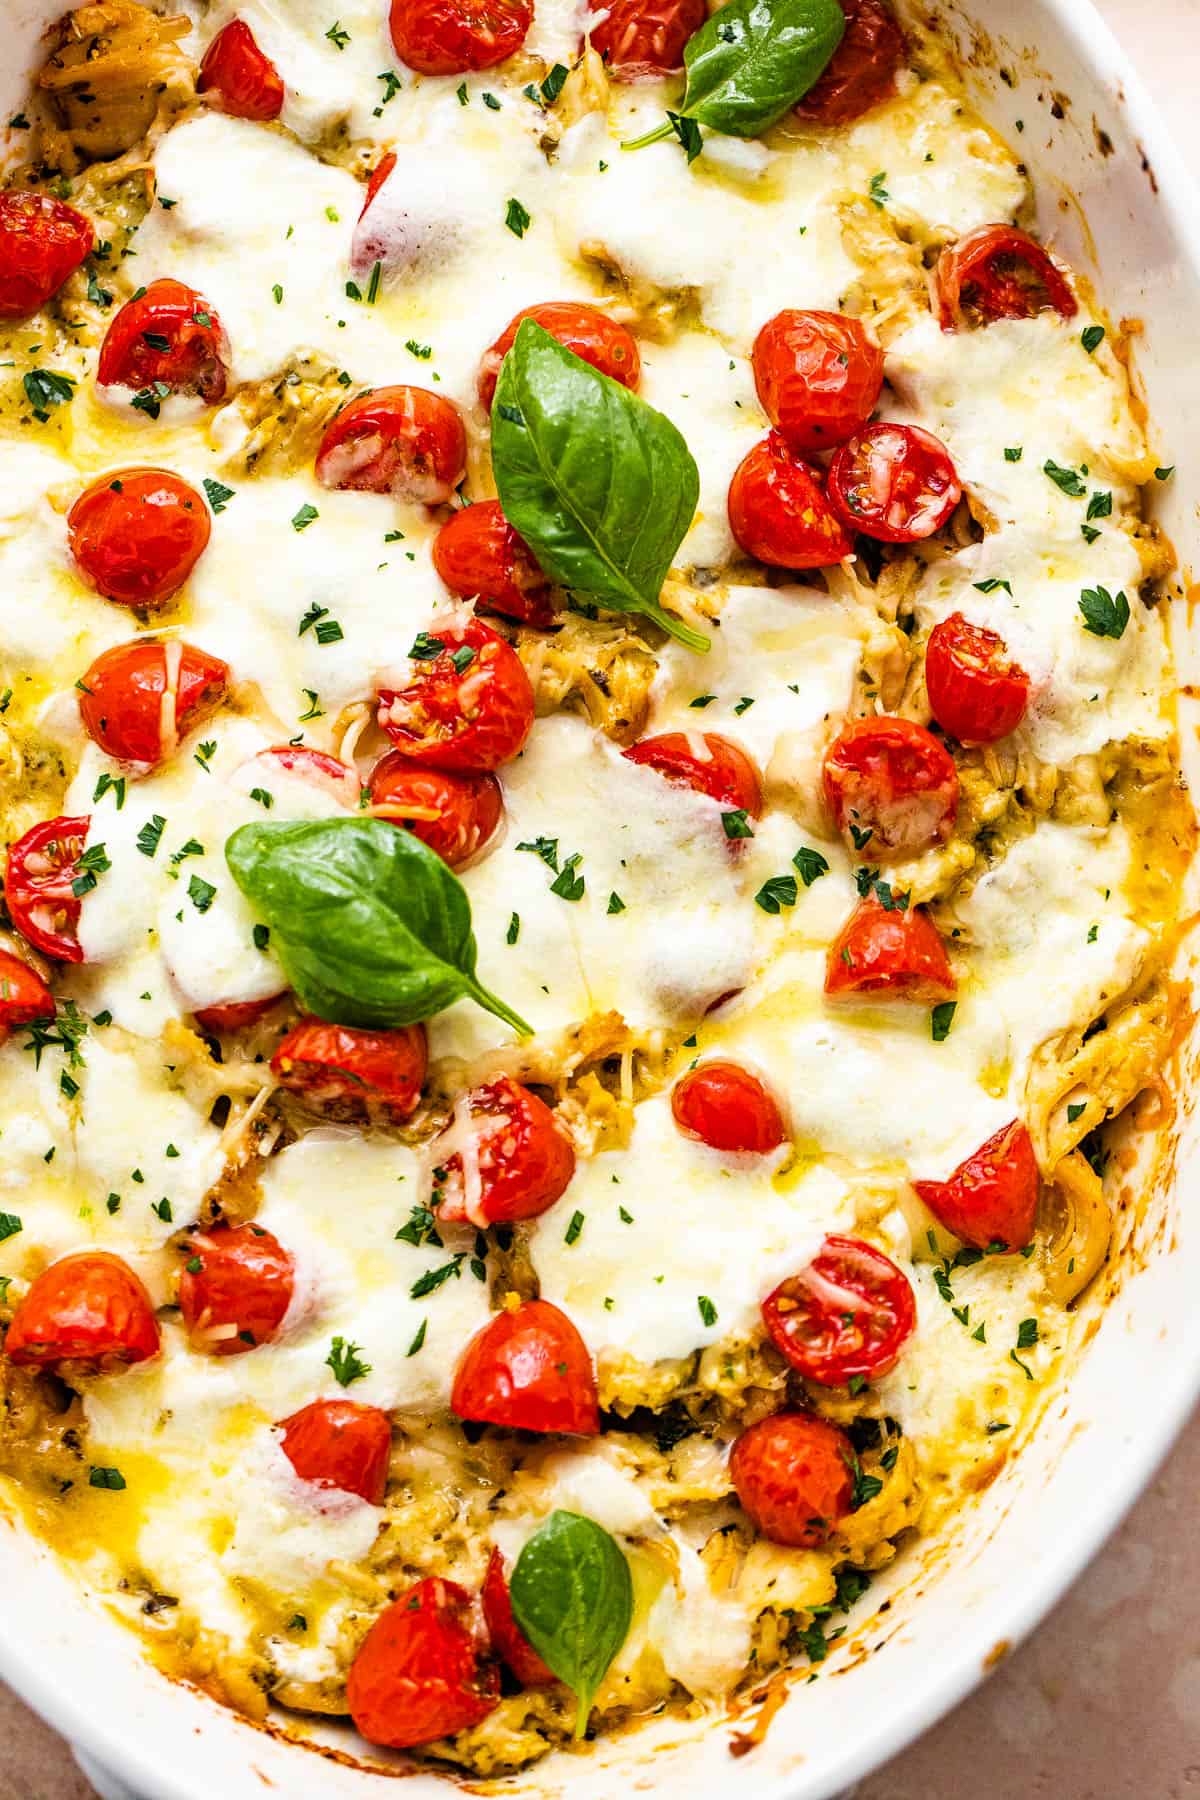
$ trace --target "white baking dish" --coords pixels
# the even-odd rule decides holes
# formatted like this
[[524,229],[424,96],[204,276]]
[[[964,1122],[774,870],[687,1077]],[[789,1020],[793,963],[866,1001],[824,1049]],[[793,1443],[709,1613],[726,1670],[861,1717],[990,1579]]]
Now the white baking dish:
[[[797,1682],[762,1742],[740,1761],[730,1759],[730,1721],[658,1722],[578,1757],[559,1757],[500,1787],[515,1794],[594,1800],[636,1791],[725,1800],[735,1782],[761,1800],[822,1800],[894,1753],[962,1696],[1003,1652],[1033,1626],[1091,1556],[1153,1472],[1200,1390],[1200,1221],[1194,1201],[1200,1133],[1184,1105],[1176,1122],[1177,1150],[1125,1249],[1127,1272],[1066,1392],[1052,1406],[1037,1439],[959,1523],[954,1541],[901,1560],[889,1606],[851,1633],[812,1685]],[[944,8],[944,21],[967,57],[981,107],[1010,140],[1022,144],[1039,187],[1043,229],[1077,267],[1093,269],[1112,315],[1145,322],[1138,360],[1163,461],[1179,463],[1181,475],[1162,490],[1162,516],[1185,567],[1200,560],[1193,453],[1200,430],[1200,372],[1187,326],[1200,312],[1200,203],[1159,127],[1154,109],[1087,0],[1006,0],[1002,30],[972,23],[969,6]],[[379,1793],[379,1777],[353,1765],[356,1741],[329,1735],[333,1759],[256,1728],[152,1670],[133,1639],[86,1602],[42,1550],[13,1526],[0,1530],[0,1672],[28,1702],[74,1741],[105,1800],[268,1800],[364,1800]],[[42,25],[61,10],[61,0],[5,0],[7,43],[0,75],[0,120],[17,110]],[[1197,675],[1200,631],[1189,644],[1187,607],[1180,595],[1172,628],[1183,682]],[[404,1791],[410,1800],[439,1800],[452,1784],[419,1772]],[[1195,1089],[1195,1045],[1184,1053],[1180,1086]],[[1185,749],[1195,742],[1193,705],[1182,701]]]

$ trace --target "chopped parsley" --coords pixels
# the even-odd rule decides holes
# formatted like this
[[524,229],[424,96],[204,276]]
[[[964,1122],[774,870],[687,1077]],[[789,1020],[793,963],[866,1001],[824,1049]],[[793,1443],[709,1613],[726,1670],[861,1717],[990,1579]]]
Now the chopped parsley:
[[434,1292],[452,1277],[461,1278],[461,1265],[464,1260],[464,1253],[457,1253],[450,1262],[428,1271],[415,1281],[410,1289],[410,1299],[419,1299]]
[[171,390],[167,382],[155,381],[133,395],[129,403],[133,409],[142,411],[154,421],[160,417],[162,402],[170,396]]
[[1092,325],[1085,328],[1081,335],[1081,342],[1085,351],[1090,355],[1098,348],[1105,336],[1105,327],[1098,325]]
[[519,200],[515,198],[509,198],[507,205],[505,223],[508,229],[519,238],[523,238],[532,221],[529,213]]
[[123,808],[126,795],[126,777],[114,777],[103,771],[98,778],[93,796],[93,804],[98,803],[106,793],[113,793],[115,806],[118,811]]
[[427,1319],[423,1318],[406,1353],[406,1358],[410,1358],[416,1355],[424,1345],[427,1329]]
[[123,1491],[126,1487],[126,1481],[118,1467],[91,1465],[89,1469],[89,1487],[114,1491]]
[[753,838],[755,834],[745,809],[732,809],[722,812],[722,822],[725,835],[728,840],[748,839]]
[[560,95],[568,75],[568,68],[560,63],[555,63],[539,87],[546,105],[552,105]]
[[154,814],[139,831],[136,839],[137,847],[141,853],[148,857],[154,857],[161,840],[166,823],[164,815]]
[[203,913],[208,911],[217,892],[216,887],[195,873],[189,879],[187,894],[198,912]]
[[582,860],[582,853],[574,853],[564,861],[560,870],[550,887],[550,892],[569,902],[577,902],[582,898],[585,891],[585,877],[576,873],[578,866]]
[[324,34],[327,41],[331,43],[341,52],[351,40],[348,32],[340,26],[340,21],[335,20],[333,24]]
[[755,903],[768,915],[778,915],[784,907],[793,907],[796,903],[798,892],[796,878],[791,875],[780,875],[768,879],[755,895]]
[[23,388],[36,418],[41,422],[46,422],[52,409],[73,399],[76,384],[73,379],[58,371],[36,368],[27,372],[23,378]]
[[97,888],[98,876],[112,869],[104,843],[99,843],[91,846],[80,854],[74,865],[78,872],[71,883],[72,894],[78,899]]
[[931,1027],[931,1037],[934,1042],[943,1042],[949,1034],[957,1008],[957,1002],[953,1001],[940,1002],[932,1008],[930,1017]]
[[430,1209],[418,1203],[412,1207],[408,1221],[396,1231],[395,1237],[397,1241],[405,1241],[416,1247],[426,1244],[439,1248],[444,1244],[438,1232],[434,1216]]
[[213,514],[220,514],[235,495],[234,489],[211,477],[204,477],[203,486]]
[[1023,446],[1009,446],[1004,449],[1004,455],[1006,462],[1013,463],[1017,463],[1021,461],[1023,454]]
[[806,889],[811,887],[816,881],[829,873],[830,866],[822,854],[807,846],[801,846],[792,858],[793,865],[796,869]]
[[329,1354],[325,1360],[326,1364],[332,1371],[336,1380],[344,1388],[367,1375],[371,1370],[371,1365],[361,1359],[361,1346],[353,1342],[348,1342],[340,1335],[333,1338]]
[[23,1222],[20,1216],[6,1212],[0,1212],[0,1241],[4,1241],[20,1233],[23,1229]]
[[1074,468],[1060,466],[1049,458],[1043,466],[1043,471],[1066,496],[1074,498],[1083,498],[1087,491],[1085,483],[1080,473]]
[[707,1296],[702,1295],[697,1298],[698,1309],[704,1326],[710,1328],[717,1322],[718,1312],[712,1300]]
[[576,1210],[572,1215],[564,1235],[564,1242],[569,1246],[577,1242],[582,1233],[586,1217],[582,1211]]
[[608,915],[618,914],[626,910],[626,904],[616,892],[612,891],[609,896],[606,910]]
[[1094,589],[1083,589],[1078,605],[1084,621],[1084,628],[1093,635],[1104,638],[1121,639],[1129,622],[1130,614],[1129,602],[1124,591],[1119,591],[1115,597],[1104,587],[1099,586]]
[[291,519],[292,526],[297,532],[305,530],[319,516],[318,509],[306,502],[298,510]]
[[886,187],[887,176],[886,171],[879,171],[870,177],[868,188],[868,197],[877,208],[881,210],[887,205],[891,197]]
[[520,933],[520,915],[515,911],[511,914],[506,933],[506,944],[511,947],[517,944]]
[[411,338],[406,341],[405,348],[415,357],[420,360],[429,360],[432,356],[432,345],[422,344]]

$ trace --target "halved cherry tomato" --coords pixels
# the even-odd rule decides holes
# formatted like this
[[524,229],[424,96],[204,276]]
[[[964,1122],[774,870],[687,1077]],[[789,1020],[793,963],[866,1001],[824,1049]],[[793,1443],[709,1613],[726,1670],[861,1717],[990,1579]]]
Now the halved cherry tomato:
[[735,742],[717,733],[668,732],[640,740],[622,753],[627,760],[651,768],[671,782],[707,795],[728,809],[743,810],[756,819],[762,811],[762,788],[760,775],[750,756]]
[[784,1410],[761,1420],[743,1433],[733,1445],[729,1467],[738,1499],[760,1533],[771,1542],[798,1548],[817,1548],[826,1542],[838,1520],[850,1510],[853,1491],[854,1452],[849,1438],[838,1427],[810,1413]]
[[287,1312],[294,1292],[294,1263],[290,1254],[269,1231],[251,1223],[233,1226],[219,1224],[207,1232],[190,1235],[187,1260],[180,1276],[178,1297],[182,1318],[195,1347],[222,1356],[244,1353],[273,1339]]
[[199,493],[181,478],[166,470],[138,466],[101,477],[81,492],[67,516],[70,549],[85,579],[104,597],[135,608],[156,607],[169,599],[185,582],[208,543],[211,529],[208,509]]
[[17,319],[32,316],[57,292],[91,252],[96,241],[92,224],[84,215],[58,199],[25,190],[10,189],[0,193],[0,318]]
[[788,310],[778,313],[760,329],[753,347],[753,367],[757,396],[772,423],[795,451],[812,453],[842,443],[865,424],[874,409],[882,387],[884,364],[883,351],[858,320],[833,312]]
[[433,543],[432,556],[438,575],[451,592],[468,599],[475,599],[480,607],[543,629],[553,624],[556,616],[550,597],[550,584],[523,539],[506,520],[498,500],[479,502],[455,512],[441,528]]
[[463,623],[436,626],[434,632],[418,634],[410,681],[402,690],[380,689],[378,723],[412,760],[451,771],[489,771],[513,759],[525,745],[534,720],[534,697],[530,680],[518,656],[508,643],[480,620],[472,618]]
[[846,727],[827,750],[823,766],[823,792],[837,827],[851,849],[873,862],[893,856],[911,856],[947,839],[957,816],[959,781],[953,758],[932,732],[913,722],[889,714],[858,719]]
[[466,470],[466,436],[461,416],[453,403],[428,390],[406,384],[378,388],[346,404],[326,428],[317,453],[315,471],[323,487],[387,494],[398,500],[432,506],[449,501]]
[[1030,1134],[1018,1120],[997,1131],[945,1181],[913,1181],[914,1189],[940,1222],[967,1245],[981,1250],[997,1245],[1017,1252],[1032,1240],[1039,1195],[1039,1174]]
[[371,174],[367,184],[363,205],[359,215],[360,221],[365,214],[376,196],[396,165],[397,159],[395,152],[388,152],[381,159]]
[[278,117],[284,104],[285,87],[276,67],[259,46],[250,28],[243,20],[235,18],[215,36],[201,61],[197,88],[229,115],[256,121],[269,121]]
[[427,1066],[427,1047],[424,1026],[417,1025],[391,1030],[366,1030],[305,1017],[286,1034],[271,1059],[271,1071],[285,1088],[304,1095],[314,1106],[362,1115],[371,1104],[382,1108],[394,1119],[408,1118],[418,1104]]
[[681,1132],[721,1152],[767,1154],[784,1142],[786,1132],[778,1104],[763,1082],[752,1072],[731,1061],[713,1059],[686,1073],[672,1089],[671,1106],[674,1119]]
[[393,46],[400,60],[419,73],[434,75],[460,74],[490,68],[507,59],[522,47],[533,19],[533,0],[391,0],[389,23]]
[[109,1374],[156,1356],[160,1346],[160,1333],[153,1305],[141,1281],[121,1258],[106,1252],[83,1251],[60,1258],[38,1276],[16,1309],[4,1347],[11,1362],[46,1369],[72,1363],[87,1371]]
[[391,1443],[391,1424],[387,1413],[377,1407],[344,1400],[318,1399],[281,1422],[281,1448],[299,1477],[319,1486],[355,1494],[372,1505],[381,1506],[385,1498]]
[[610,77],[622,83],[654,79],[683,69],[685,44],[708,16],[704,0],[617,0],[606,8],[600,0],[591,0],[591,11],[608,14],[590,32],[591,46],[604,57]]
[[250,1001],[223,1003],[195,1010],[193,1016],[200,1029],[211,1035],[222,1035],[245,1029],[259,1020],[284,997],[281,993]]
[[905,1275],[886,1255],[860,1240],[830,1235],[813,1261],[799,1273],[782,1281],[762,1303],[763,1320],[771,1340],[788,1362],[808,1379],[829,1386],[844,1386],[855,1379],[872,1380],[892,1370],[917,1323],[913,1290]]
[[827,567],[851,555],[853,548],[828,500],[817,474],[786,442],[779,432],[773,431],[747,454],[733,475],[728,494],[728,514],[731,530],[740,547],[749,555],[769,565],[800,570]]
[[1004,639],[989,629],[971,623],[959,612],[935,625],[926,648],[925,679],[931,712],[943,730],[963,744],[992,743],[1010,734],[1020,724],[1029,703],[1030,681],[1025,671],[1009,659]]
[[980,226],[943,250],[936,268],[936,283],[942,328],[949,331],[962,324],[986,324],[1001,319],[1027,319],[1046,309],[1056,311],[1064,318],[1074,317],[1079,307],[1068,280],[1043,247],[1023,231],[1006,223]]
[[861,900],[832,945],[828,957],[824,991],[829,998],[848,998],[862,994],[911,1000],[927,1004],[953,999],[958,987],[943,942],[921,907],[887,909],[873,896]]
[[481,1663],[471,1597],[458,1584],[439,1578],[425,1578],[392,1602],[375,1622],[357,1654],[347,1680],[347,1704],[357,1731],[369,1742],[401,1749],[443,1738],[476,1725],[492,1711],[500,1699],[499,1669],[495,1663]]
[[144,292],[124,304],[111,321],[100,349],[96,380],[102,386],[120,386],[141,390],[160,385],[172,392],[196,395],[210,405],[223,400],[228,382],[229,343],[221,320],[209,301],[193,288],[171,278],[154,280]]
[[8,848],[4,896],[14,926],[30,944],[48,956],[73,964],[84,960],[77,933],[83,894],[92,883],[78,866],[90,824],[89,816],[55,818],[38,823]]
[[961,485],[948,450],[937,437],[919,427],[880,421],[861,430],[837,451],[829,468],[828,496],[835,511],[847,528],[883,542],[910,543],[929,537],[944,525],[961,497]]
[[228,691],[232,672],[222,660],[183,642],[145,638],[118,645],[98,656],[78,684],[80,714],[84,727],[97,745],[115,759],[150,768],[174,754],[182,737],[208,719],[222,703]]
[[468,1220],[477,1227],[536,1217],[553,1205],[568,1187],[575,1170],[575,1153],[569,1136],[552,1111],[537,1095],[508,1077],[502,1076],[469,1092],[439,1144],[438,1163],[445,1170],[435,1211],[442,1221]]
[[4,1041],[12,1030],[39,1020],[54,1017],[56,1008],[53,994],[40,975],[19,957],[0,949],[0,1044]]
[[470,859],[492,837],[503,811],[503,793],[494,774],[454,774],[411,761],[402,751],[389,752],[372,770],[369,787],[372,812],[410,830],[455,869]]
[[545,1300],[530,1300],[495,1315],[469,1342],[458,1365],[451,1397],[451,1409],[462,1419],[536,1432],[591,1436],[599,1433],[599,1413],[595,1377],[590,1354],[575,1326],[561,1310]]
[[515,315],[481,359],[478,389],[481,404],[490,411],[501,364],[513,345],[521,323],[530,318],[559,343],[600,372],[634,391],[640,380],[641,364],[637,343],[626,327],[601,309],[583,302],[544,302],[526,308]]
[[521,1632],[514,1619],[503,1556],[493,1547],[481,1591],[482,1606],[493,1648],[523,1687],[550,1686],[557,1679]]
[[259,751],[238,775],[248,787],[282,777],[293,777],[327,793],[347,810],[357,810],[360,802],[360,784],[355,770],[337,757],[310,747],[285,744]]
[[907,57],[906,41],[889,7],[880,0],[838,0],[847,21],[843,39],[818,81],[794,108],[797,117],[831,126],[851,122],[887,99],[895,92],[895,76]]

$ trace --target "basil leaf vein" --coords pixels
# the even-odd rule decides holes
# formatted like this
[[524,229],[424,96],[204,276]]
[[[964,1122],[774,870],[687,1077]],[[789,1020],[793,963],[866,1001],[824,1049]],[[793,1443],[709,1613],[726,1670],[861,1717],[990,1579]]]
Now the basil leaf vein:
[[627,1636],[633,1613],[632,1583],[628,1563],[613,1537],[592,1519],[567,1511],[556,1509],[525,1544],[514,1567],[510,1583],[510,1596],[515,1622],[550,1669],[574,1691],[578,1701],[574,1736],[583,1737],[595,1693]]

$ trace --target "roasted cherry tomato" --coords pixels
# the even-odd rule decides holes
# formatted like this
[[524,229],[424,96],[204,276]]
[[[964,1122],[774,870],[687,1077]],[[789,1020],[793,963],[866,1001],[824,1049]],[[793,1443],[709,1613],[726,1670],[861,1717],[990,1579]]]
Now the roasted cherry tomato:
[[972,624],[957,612],[933,627],[926,649],[925,680],[930,707],[936,721],[950,736],[965,744],[992,743],[1010,734],[1020,724],[1029,703],[1030,681],[1025,671],[1009,659],[1004,639],[990,629]]
[[632,390],[638,387],[641,369],[638,344],[626,327],[599,308],[583,302],[545,302],[525,308],[515,315],[481,359],[478,392],[483,407],[490,411],[501,364],[514,343],[520,324],[530,318],[559,343],[599,371]]
[[216,1225],[208,1232],[192,1234],[179,1284],[178,1298],[182,1317],[194,1347],[218,1355],[239,1355],[273,1339],[288,1310],[294,1291],[294,1261],[289,1253],[269,1231],[250,1223],[239,1225]]
[[606,8],[600,0],[592,0],[591,12],[603,12],[607,15],[590,30],[591,46],[604,58],[610,77],[620,82],[654,79],[683,69],[684,47],[708,15],[704,0],[617,0]]
[[896,89],[895,76],[908,57],[905,39],[889,7],[880,0],[838,0],[846,17],[846,29],[841,42],[820,78],[793,110],[798,117],[829,126],[851,122],[892,96]]
[[4,1347],[11,1362],[48,1369],[71,1363],[86,1372],[110,1374],[155,1356],[160,1348],[159,1328],[152,1303],[141,1281],[121,1258],[105,1252],[83,1251],[55,1261],[36,1278],[16,1309]]
[[360,801],[360,785],[356,772],[350,765],[327,753],[305,746],[283,744],[260,751],[243,769],[241,779],[247,781],[247,788],[273,779],[294,778],[325,792],[346,810],[357,811]]
[[0,950],[0,1044],[4,1041],[12,1030],[35,1021],[54,1017],[56,1009],[53,994],[40,975],[26,963],[11,953]]
[[487,772],[513,759],[524,746],[534,721],[534,697],[529,677],[514,650],[490,627],[473,617],[463,623],[438,626],[433,633],[420,633],[413,647],[412,678],[403,690],[380,689],[378,723],[411,760],[452,771]]
[[810,1413],[786,1410],[769,1416],[747,1429],[734,1443],[729,1468],[739,1501],[760,1533],[771,1542],[798,1548],[817,1548],[826,1542],[838,1520],[850,1511],[853,1489],[854,1450],[848,1437],[836,1426]]
[[838,829],[851,849],[868,862],[917,854],[947,839],[957,816],[959,780],[952,756],[932,733],[914,722],[887,714],[856,720],[844,729],[826,752],[823,768],[824,795]]
[[783,1142],[786,1134],[779,1106],[763,1082],[752,1072],[731,1061],[713,1059],[686,1073],[672,1089],[671,1108],[676,1124],[685,1135],[700,1140],[712,1148],[727,1153],[770,1153]]
[[118,645],[100,654],[78,684],[80,717],[89,735],[98,746],[115,759],[149,768],[173,755],[181,739],[215,713],[228,692],[231,672],[222,660],[187,644],[146,638]]
[[550,585],[523,539],[506,520],[498,500],[476,503],[455,512],[439,531],[432,548],[434,566],[443,583],[456,595],[476,600],[480,607],[543,629],[554,623],[556,614],[550,598]]
[[197,87],[199,92],[208,94],[212,103],[229,115],[256,121],[269,121],[278,117],[284,104],[285,87],[274,64],[261,49],[248,25],[236,17],[219,32],[210,44],[201,62]]
[[281,1448],[299,1477],[316,1485],[355,1494],[372,1505],[381,1506],[385,1498],[391,1443],[391,1424],[387,1413],[376,1407],[344,1400],[321,1399],[311,1403],[281,1422]]
[[324,487],[382,493],[404,502],[436,505],[449,501],[466,470],[466,437],[461,415],[451,402],[428,390],[404,384],[375,389],[350,402],[333,419],[324,432],[316,458],[316,476]]
[[4,898],[15,927],[29,943],[49,957],[72,963],[84,960],[77,933],[83,893],[92,885],[79,865],[90,823],[89,816],[55,818],[38,823],[8,848]]
[[762,811],[762,786],[758,770],[748,754],[735,742],[716,733],[670,732],[642,739],[622,753],[628,761],[651,768],[671,782],[704,793],[728,809],[742,810],[757,818]]
[[916,426],[879,422],[860,431],[837,451],[829,468],[828,493],[832,506],[847,528],[883,542],[910,543],[929,537],[944,525],[961,497],[961,485],[947,448],[932,434]]
[[250,1001],[222,1003],[196,1010],[193,1015],[201,1030],[211,1035],[226,1034],[245,1029],[259,1021],[283,997],[281,993]]
[[462,1419],[536,1432],[591,1436],[599,1433],[599,1413],[595,1377],[590,1354],[575,1326],[561,1310],[545,1300],[530,1300],[495,1315],[469,1342],[458,1365],[451,1397],[451,1409]]
[[961,1164],[946,1181],[914,1181],[917,1194],[946,1228],[972,1248],[985,1249],[998,1246],[1013,1252],[1022,1249],[1032,1238],[1039,1195],[1039,1175],[1030,1134],[1021,1122],[1015,1120],[991,1136],[979,1150]]
[[795,451],[811,453],[839,445],[867,422],[878,400],[883,380],[883,352],[857,319],[825,311],[784,310],[773,317],[760,329],[753,348],[753,366],[757,395],[768,418]]
[[193,288],[171,278],[157,279],[142,293],[124,304],[111,321],[101,347],[96,378],[100,386],[120,386],[141,390],[160,386],[173,393],[196,395],[210,405],[223,400],[228,383],[229,344],[224,328],[212,304]]
[[941,252],[935,275],[942,329],[950,330],[961,324],[987,324],[1000,319],[1025,319],[1045,310],[1057,311],[1063,318],[1074,318],[1079,306],[1067,278],[1042,246],[1026,233],[1005,223],[978,227]]
[[574,1175],[575,1155],[570,1138],[550,1108],[539,1097],[507,1076],[502,1076],[470,1091],[443,1139],[437,1163],[445,1170],[436,1211],[442,1221],[466,1220],[481,1229],[491,1224],[531,1218],[542,1214],[560,1198]]
[[781,1282],[762,1304],[763,1320],[771,1340],[790,1364],[808,1379],[829,1386],[844,1386],[857,1379],[869,1381],[892,1370],[916,1324],[915,1300],[910,1283],[901,1270],[882,1252],[856,1239],[830,1235],[813,1261],[800,1273]]
[[357,1654],[347,1679],[347,1704],[357,1730],[369,1742],[401,1749],[449,1736],[477,1724],[493,1710],[500,1698],[499,1670],[495,1664],[481,1664],[475,1628],[474,1602],[458,1584],[438,1578],[425,1578],[390,1604],[375,1622]]
[[556,1677],[532,1647],[514,1620],[503,1556],[493,1547],[481,1591],[482,1606],[493,1649],[524,1688],[552,1685]]
[[833,943],[828,956],[824,992],[832,999],[871,995],[904,999],[930,1004],[954,998],[957,983],[939,934],[921,907],[887,909],[873,896],[861,900]]
[[332,1023],[306,1016],[286,1034],[272,1058],[270,1067],[282,1086],[305,1096],[315,1107],[362,1114],[369,1106],[376,1105],[398,1120],[409,1116],[418,1104],[427,1066],[427,1047],[424,1027],[419,1025],[389,1030],[368,1030]]
[[365,214],[376,196],[396,165],[397,158],[395,152],[388,152],[381,159],[372,172],[368,180],[363,204],[359,216],[360,220]]
[[104,597],[135,608],[154,608],[169,599],[185,582],[208,543],[211,529],[208,509],[198,491],[172,472],[138,466],[100,477],[82,492],[67,515],[70,549],[86,581]]
[[470,859],[492,837],[503,811],[503,797],[499,782],[493,774],[454,774],[412,761],[398,749],[385,756],[372,770],[369,787],[372,812],[410,830],[455,869]]
[[0,319],[28,318],[52,297],[92,251],[95,240],[92,224],[84,215],[58,199],[24,190],[10,189],[0,193]]
[[512,56],[523,44],[533,19],[533,0],[391,0],[390,28],[393,45],[400,60],[419,73],[431,75],[460,74],[490,68]]
[[778,432],[773,431],[747,454],[733,475],[728,494],[728,514],[731,531],[743,551],[765,564],[798,570],[831,566],[852,554],[852,546],[826,496],[817,473],[792,449]]

